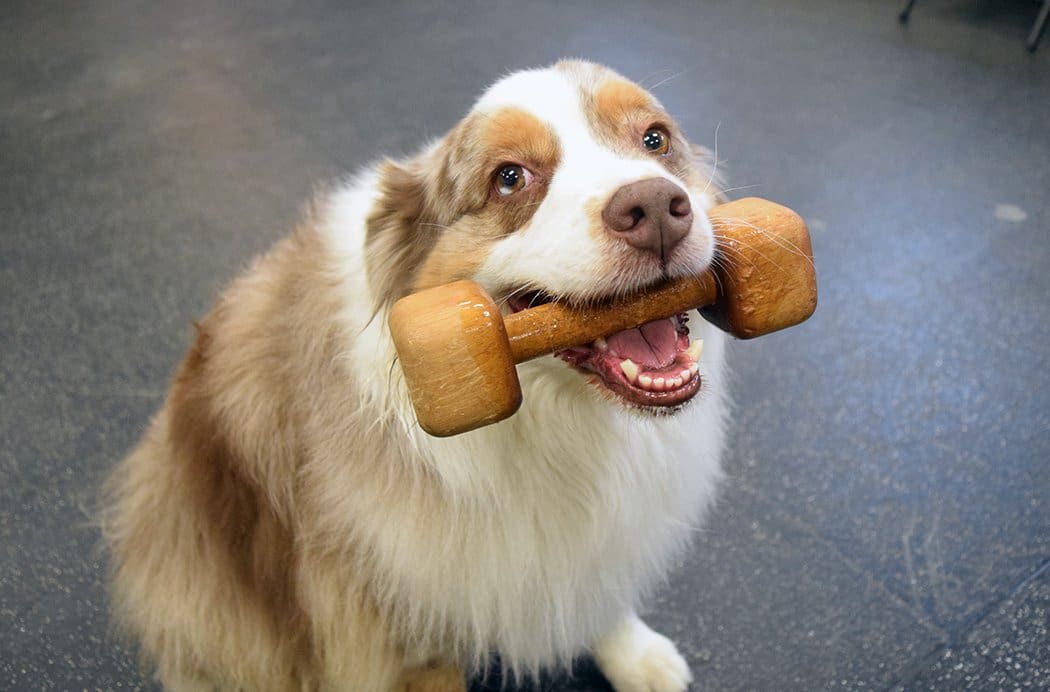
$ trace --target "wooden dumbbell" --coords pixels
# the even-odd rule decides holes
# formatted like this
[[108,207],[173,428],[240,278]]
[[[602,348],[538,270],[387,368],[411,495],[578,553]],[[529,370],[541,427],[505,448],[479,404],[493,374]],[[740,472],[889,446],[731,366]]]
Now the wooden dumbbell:
[[491,297],[474,282],[460,281],[414,293],[393,305],[388,323],[420,426],[434,436],[450,436],[508,418],[519,408],[522,397],[515,364],[698,307],[707,321],[742,339],[756,337],[803,322],[815,311],[817,291],[809,237],[804,221],[792,210],[759,198],[746,198],[709,209],[722,262],[699,276],[677,279],[621,301],[584,308],[553,302],[504,316]]

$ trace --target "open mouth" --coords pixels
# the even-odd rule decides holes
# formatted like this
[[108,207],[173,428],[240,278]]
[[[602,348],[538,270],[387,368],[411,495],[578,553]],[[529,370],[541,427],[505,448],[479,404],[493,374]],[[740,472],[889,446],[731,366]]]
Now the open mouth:
[[[687,317],[684,313],[673,317],[661,319],[608,335],[589,344],[558,351],[555,355],[583,373],[593,375],[592,382],[619,397],[624,403],[638,407],[666,408],[679,406],[690,400],[702,388],[698,364],[703,344],[702,340],[690,341]],[[507,303],[514,312],[552,301],[550,297],[538,290],[512,297]]]

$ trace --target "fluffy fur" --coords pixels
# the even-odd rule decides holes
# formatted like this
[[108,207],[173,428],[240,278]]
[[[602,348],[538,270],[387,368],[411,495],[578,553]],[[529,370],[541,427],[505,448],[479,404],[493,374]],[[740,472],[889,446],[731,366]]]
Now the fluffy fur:
[[[168,689],[279,690],[463,691],[464,677],[498,652],[505,667],[519,674],[562,663],[590,648],[618,692],[670,692],[688,685],[689,669],[668,640],[651,631],[634,614],[645,594],[659,581],[713,495],[723,438],[723,336],[693,314],[692,335],[705,339],[702,392],[674,416],[627,406],[593,380],[552,356],[519,367],[525,403],[515,417],[453,438],[431,438],[416,425],[385,322],[390,304],[411,290],[470,276],[501,299],[527,286],[576,302],[632,292],[666,276],[701,271],[713,258],[713,237],[703,211],[713,203],[712,173],[652,96],[611,71],[582,62],[513,74],[491,87],[462,122],[411,160],[381,163],[316,202],[299,227],[229,286],[201,322],[164,405],[139,444],[111,476],[103,528],[112,559],[114,608]],[[686,190],[696,215],[692,232],[662,265],[603,230],[600,208],[618,186],[649,177],[663,177]],[[526,165],[532,181],[512,199],[493,192],[493,172],[508,161]],[[670,155],[657,158],[638,146],[638,136],[655,121],[672,137]]]

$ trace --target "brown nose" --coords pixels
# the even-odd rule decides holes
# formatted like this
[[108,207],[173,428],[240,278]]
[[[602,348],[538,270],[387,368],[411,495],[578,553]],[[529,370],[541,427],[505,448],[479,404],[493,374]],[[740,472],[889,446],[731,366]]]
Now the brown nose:
[[692,224],[692,212],[688,197],[682,188],[667,180],[660,178],[650,178],[625,185],[618,189],[609,200],[602,213],[603,220],[612,236],[623,240],[633,247],[652,253],[662,260],[666,260],[675,246],[688,234]]

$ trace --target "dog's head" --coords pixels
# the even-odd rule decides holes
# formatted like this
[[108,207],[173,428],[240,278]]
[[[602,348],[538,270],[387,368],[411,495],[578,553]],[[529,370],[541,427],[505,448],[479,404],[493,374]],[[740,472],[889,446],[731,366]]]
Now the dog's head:
[[[578,303],[597,302],[635,292],[667,278],[699,273],[712,261],[714,242],[706,212],[716,195],[710,167],[652,95],[609,69],[573,60],[547,69],[514,73],[492,86],[458,125],[413,160],[381,166],[379,200],[368,223],[369,278],[380,301],[392,301],[410,292],[467,277],[479,282],[509,313],[554,299]],[[599,390],[635,407],[665,412],[693,397],[700,388],[697,344],[690,345],[684,315],[620,332],[556,355],[575,369],[588,374]]]

